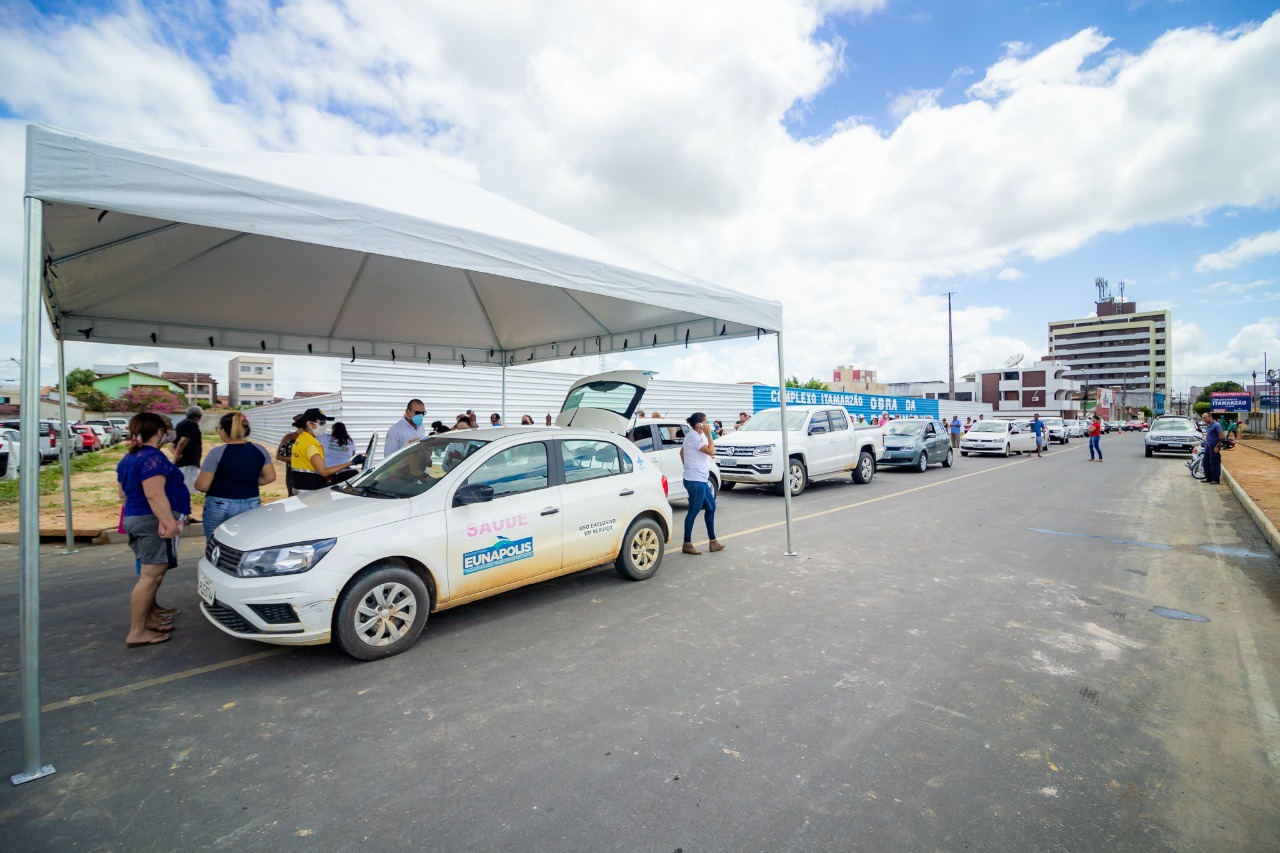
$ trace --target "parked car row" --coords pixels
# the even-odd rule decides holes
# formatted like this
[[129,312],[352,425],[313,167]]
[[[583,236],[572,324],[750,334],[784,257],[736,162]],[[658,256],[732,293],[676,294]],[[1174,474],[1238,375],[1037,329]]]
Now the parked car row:
[[[127,420],[120,418],[93,420],[70,424],[64,429],[58,420],[45,419],[38,422],[39,435],[38,444],[42,464],[60,459],[62,440],[67,440],[71,451],[76,455],[99,450],[123,440],[127,431]],[[12,433],[12,441],[19,441],[20,422],[17,418],[0,422],[0,431]],[[4,472],[4,468],[0,466],[0,477]],[[10,458],[17,458],[10,450]]]

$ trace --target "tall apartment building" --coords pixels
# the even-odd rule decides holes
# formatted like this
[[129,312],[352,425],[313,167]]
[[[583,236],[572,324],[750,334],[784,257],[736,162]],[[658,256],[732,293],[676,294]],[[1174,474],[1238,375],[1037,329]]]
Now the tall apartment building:
[[1108,296],[1096,302],[1097,316],[1080,319],[1049,322],[1049,359],[1067,367],[1066,377],[1079,383],[1084,389],[1104,387],[1122,391],[1131,406],[1148,405],[1160,412],[1167,397],[1172,369],[1171,315],[1167,310],[1137,312],[1136,303]]
[[261,405],[273,402],[275,398],[273,358],[264,356],[241,356],[229,361],[228,397],[232,406],[251,405]]

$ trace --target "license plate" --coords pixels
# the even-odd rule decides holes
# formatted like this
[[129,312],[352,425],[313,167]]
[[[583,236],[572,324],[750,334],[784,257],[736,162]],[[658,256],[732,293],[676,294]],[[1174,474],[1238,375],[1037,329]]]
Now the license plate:
[[215,599],[214,586],[211,580],[203,574],[200,574],[198,578],[198,593],[205,603],[211,606],[215,603]]
[[736,461],[728,460],[718,460],[719,466],[723,468],[728,467],[737,467],[738,463]]

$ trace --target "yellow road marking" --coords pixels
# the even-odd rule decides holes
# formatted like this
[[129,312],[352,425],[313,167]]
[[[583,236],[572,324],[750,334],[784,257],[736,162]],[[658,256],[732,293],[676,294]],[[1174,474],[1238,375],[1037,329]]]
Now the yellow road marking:
[[[291,647],[280,647],[249,655],[134,683],[87,695],[74,697],[42,706],[41,712],[45,713],[126,694],[132,692],[255,661],[293,651]],[[0,716],[0,724],[11,722],[21,718],[20,712]]]

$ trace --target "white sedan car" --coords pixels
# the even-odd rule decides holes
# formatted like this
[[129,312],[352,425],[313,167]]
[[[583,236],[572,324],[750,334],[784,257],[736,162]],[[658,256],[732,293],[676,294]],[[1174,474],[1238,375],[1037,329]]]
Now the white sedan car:
[[961,456],[982,453],[995,453],[1007,457],[1013,452],[1026,452],[1035,450],[1035,437],[1029,428],[1024,430],[1018,423],[998,420],[982,420],[974,424],[961,440]]
[[198,587],[204,614],[223,631],[237,637],[287,645],[321,644],[335,639],[350,656],[366,661],[400,653],[416,640],[430,613],[611,561],[624,578],[643,581],[658,572],[673,525],[664,476],[625,439],[600,430],[522,427],[450,432],[409,445],[349,483],[288,498],[235,517],[217,528],[198,567]]

